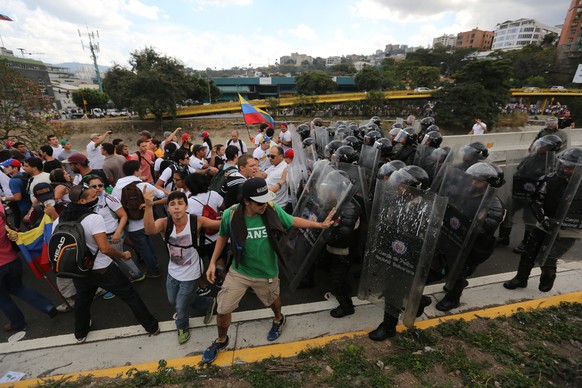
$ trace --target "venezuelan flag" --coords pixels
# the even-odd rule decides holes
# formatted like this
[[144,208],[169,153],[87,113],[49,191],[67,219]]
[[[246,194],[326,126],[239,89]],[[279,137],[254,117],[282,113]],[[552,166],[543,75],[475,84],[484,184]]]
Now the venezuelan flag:
[[244,119],[246,124],[259,124],[263,123],[267,124],[270,128],[274,128],[275,121],[269,114],[259,108],[254,107],[249,103],[238,93]]
[[17,244],[24,257],[31,268],[34,274],[37,278],[41,279],[45,273],[51,270],[51,269],[48,257],[48,242],[52,233],[52,220],[46,213],[43,217],[39,226],[26,232],[20,232],[10,231],[10,233],[17,233],[18,237]]

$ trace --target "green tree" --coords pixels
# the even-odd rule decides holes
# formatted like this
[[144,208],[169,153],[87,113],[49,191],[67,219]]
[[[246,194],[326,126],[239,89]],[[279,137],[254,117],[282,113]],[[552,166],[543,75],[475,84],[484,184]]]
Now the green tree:
[[335,75],[352,75],[356,73],[357,71],[355,67],[352,63],[343,63],[343,62],[329,67],[328,70],[329,73]]
[[370,116],[375,115],[384,116],[385,114],[386,99],[383,91],[377,90],[372,90],[367,93],[366,98],[364,106],[364,116]]
[[481,117],[486,124],[491,128],[497,123],[500,110],[509,100],[511,96],[509,92],[509,80],[512,75],[511,63],[507,60],[475,60],[469,62],[453,76],[455,84],[447,85],[442,89],[435,93],[434,97],[437,102],[435,106],[435,112],[438,118],[438,124],[454,133],[468,133],[473,122],[476,117]]
[[103,80],[104,91],[106,91],[117,108],[131,108],[132,105],[131,100],[132,96],[130,88],[133,78],[136,75],[129,70],[117,64],[115,64],[106,74]]
[[337,85],[332,79],[330,75],[320,71],[309,72],[304,73],[296,77],[297,93],[304,95],[310,95],[325,94],[333,91],[336,89]]
[[37,150],[42,144],[46,144],[46,135],[55,133],[58,137],[64,134],[55,122],[47,121],[46,116],[52,107],[51,100],[44,96],[39,86],[26,78],[18,71],[8,66],[6,61],[0,60],[0,140],[3,144],[6,140],[23,141],[30,149]]
[[[106,93],[100,92],[96,89],[88,88],[83,88],[73,91],[72,96],[73,101],[77,106],[86,109],[88,113],[94,108],[106,108],[107,102],[109,101],[109,97]],[[84,105],[84,101],[86,101],[86,106]]]
[[365,66],[356,74],[355,79],[357,90],[361,91],[382,90],[385,84],[383,76],[381,72],[374,68],[370,66]]
[[440,78],[440,72],[438,67],[426,66],[419,66],[412,73],[412,86],[419,86],[434,87],[438,82]]

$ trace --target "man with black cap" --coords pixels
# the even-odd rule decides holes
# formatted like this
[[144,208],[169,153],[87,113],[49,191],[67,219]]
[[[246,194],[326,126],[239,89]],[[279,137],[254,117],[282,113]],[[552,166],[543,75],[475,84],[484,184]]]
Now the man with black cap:
[[216,263],[229,238],[231,239],[231,250],[234,256],[234,260],[218,295],[217,321],[218,337],[203,353],[202,361],[209,364],[216,359],[218,351],[227,347],[229,342],[228,331],[231,321],[231,315],[248,289],[251,287],[263,304],[273,310],[275,317],[267,337],[270,342],[280,337],[286,318],[281,312],[281,303],[278,273],[278,263],[287,229],[292,227],[305,228],[326,229],[333,226],[334,208],[322,223],[291,216],[283,211],[280,206],[272,202],[276,195],[269,190],[266,181],[261,178],[251,178],[244,182],[242,189],[243,195],[242,201],[226,210],[222,218],[218,238],[206,275],[212,285],[216,280]]

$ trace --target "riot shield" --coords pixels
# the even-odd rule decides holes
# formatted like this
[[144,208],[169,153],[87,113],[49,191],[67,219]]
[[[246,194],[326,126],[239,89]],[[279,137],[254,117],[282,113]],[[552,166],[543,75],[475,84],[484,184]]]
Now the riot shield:
[[366,216],[366,219],[369,219],[372,205],[372,201],[371,194],[369,190],[369,186],[366,181],[366,173],[365,169],[358,165],[340,162],[336,165],[338,169],[346,172],[350,178],[351,182],[353,183],[356,188],[356,194],[361,200],[363,204]]
[[402,320],[407,327],[412,327],[414,322],[438,238],[446,206],[447,199],[433,193],[406,186],[395,186],[387,180],[379,180],[376,186],[369,229],[358,294],[358,298],[367,300],[373,303],[381,303],[386,312],[397,318],[403,312]]
[[[341,174],[328,163],[317,163],[315,169],[307,183],[292,215],[315,221],[323,221],[334,206],[339,214],[345,204],[351,200],[356,189],[349,179]],[[315,261],[324,245],[331,230],[309,229],[301,229],[291,228],[287,234],[289,242],[283,249],[283,256],[280,261],[282,271],[290,281],[290,289],[295,291]]]
[[[380,164],[380,153],[379,149],[373,146],[362,145],[358,165],[364,169],[364,180],[366,183],[369,193],[373,193],[375,183],[376,179],[376,175]],[[371,197],[370,202],[371,204]]]
[[489,186],[480,189],[475,186],[473,177],[465,172],[447,165],[447,170],[444,177],[439,194],[448,198],[448,204],[446,209],[439,239],[437,246],[437,250],[446,260],[446,285],[451,290],[455,282],[463,271],[468,255],[484,221],[493,198],[496,194],[494,189]]
[[544,265],[547,258],[562,228],[577,230],[582,229],[582,158],[575,168],[573,173],[568,182],[564,194],[556,212],[554,218],[559,224],[544,240],[536,258],[536,262],[540,267]]
[[330,142],[329,133],[326,127],[316,127],[315,130],[315,141],[317,154],[320,158],[324,158],[325,154],[325,149],[326,145]]
[[292,123],[289,127],[289,130],[292,136],[292,144],[299,145],[293,148],[294,152],[294,157],[288,168],[287,181],[290,192],[290,200],[293,206],[294,207],[302,189],[308,178],[308,169],[307,160],[304,148],[303,149],[300,135],[296,131],[295,127]]
[[431,160],[434,164],[433,163],[434,168],[429,168],[429,170],[424,170],[430,175],[428,176],[432,178],[430,190],[437,193],[439,192],[444,178],[445,173],[447,170],[447,166],[453,166],[456,161],[457,161],[460,147],[459,145],[455,145],[450,148],[446,154],[442,152],[447,148],[440,148],[434,151],[431,155]]

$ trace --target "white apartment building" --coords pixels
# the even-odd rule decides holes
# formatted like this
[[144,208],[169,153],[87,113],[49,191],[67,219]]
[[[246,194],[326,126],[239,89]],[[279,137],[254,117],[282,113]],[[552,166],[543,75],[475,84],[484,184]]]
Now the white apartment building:
[[505,50],[518,49],[531,44],[539,44],[548,33],[555,33],[560,36],[561,28],[547,25],[540,23],[533,19],[528,19],[522,18],[514,21],[506,21],[496,25],[492,46],[492,50]]
[[433,38],[433,47],[436,47],[437,45],[441,45],[444,47],[455,47],[456,45],[457,36],[454,34],[445,34],[441,36],[436,38]]

